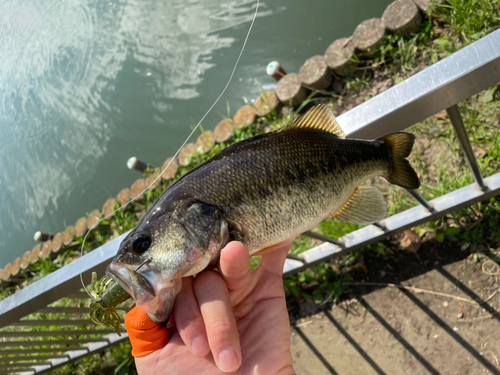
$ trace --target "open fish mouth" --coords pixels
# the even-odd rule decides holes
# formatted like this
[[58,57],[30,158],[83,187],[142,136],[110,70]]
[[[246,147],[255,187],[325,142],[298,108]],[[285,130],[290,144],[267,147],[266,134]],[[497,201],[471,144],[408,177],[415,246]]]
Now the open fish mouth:
[[[115,278],[115,280],[137,301],[146,302],[156,297],[157,292],[154,287],[154,280],[150,280],[142,274],[124,265],[120,265],[114,262],[108,267],[107,274]],[[153,274],[150,270],[147,274]]]
[[134,269],[129,268],[130,266],[112,262],[107,269],[106,273],[114,278],[117,282],[126,292],[130,294],[135,301],[137,306],[142,308],[155,323],[160,324],[165,324],[169,321],[170,316],[176,296],[181,288],[181,279],[167,280],[163,279],[156,273],[149,269],[143,269],[139,272]]

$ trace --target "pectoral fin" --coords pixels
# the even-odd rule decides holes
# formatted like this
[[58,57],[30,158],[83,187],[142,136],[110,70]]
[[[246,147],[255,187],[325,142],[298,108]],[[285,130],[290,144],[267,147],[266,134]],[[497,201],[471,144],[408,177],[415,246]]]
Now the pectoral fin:
[[386,203],[381,193],[377,188],[368,186],[358,186],[352,195],[346,203],[337,211],[332,216],[342,221],[343,221],[355,224],[370,224],[379,221],[385,217],[387,213],[387,208]]

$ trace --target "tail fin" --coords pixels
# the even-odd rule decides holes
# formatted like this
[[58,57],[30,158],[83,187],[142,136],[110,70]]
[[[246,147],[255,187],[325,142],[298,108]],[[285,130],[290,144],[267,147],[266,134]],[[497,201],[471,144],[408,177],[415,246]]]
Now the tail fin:
[[415,139],[415,135],[408,133],[400,132],[387,135],[378,139],[382,141],[387,145],[391,159],[388,173],[384,176],[390,183],[395,184],[408,189],[416,189],[421,186],[419,179],[415,171],[406,159],[410,155]]

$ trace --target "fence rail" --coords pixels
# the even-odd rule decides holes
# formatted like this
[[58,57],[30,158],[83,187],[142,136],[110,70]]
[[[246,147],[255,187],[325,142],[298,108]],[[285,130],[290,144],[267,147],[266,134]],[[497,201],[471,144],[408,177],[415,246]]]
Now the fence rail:
[[[500,82],[500,30],[498,30],[338,117],[339,122],[347,136],[352,138],[371,139],[392,132],[400,131],[442,110],[446,110],[476,182],[428,202],[416,191],[408,191],[420,205],[353,232],[338,239],[332,239],[310,232],[306,234],[326,242],[285,262],[285,275],[290,275],[311,266],[354,250],[425,222],[436,219],[448,213],[500,194],[500,173],[484,179],[481,174],[458,109],[458,103]],[[123,235],[0,302],[0,328],[9,327],[29,326],[36,323],[20,320],[33,312],[76,314],[79,320],[72,321],[73,325],[88,325],[88,311],[77,308],[56,308],[47,306],[65,297],[80,298],[80,271],[88,282],[92,271],[102,275],[116,252],[121,241],[127,234]],[[8,350],[9,343],[4,340],[1,344],[2,349],[0,353],[0,373],[40,373],[51,370],[102,350],[128,339],[126,332],[120,338],[115,332],[98,338],[66,338],[60,342],[34,339],[24,345],[30,349]],[[30,337],[49,336],[49,333],[39,332],[17,334],[3,330],[0,335],[4,337]],[[55,320],[51,323],[44,320],[40,324],[61,325],[69,322]],[[91,330],[83,333],[96,335],[109,332],[105,330]],[[63,342],[80,346],[59,348]],[[10,342],[10,347],[20,347],[19,340]],[[50,344],[56,347],[39,349],[33,347]],[[69,331],[64,336],[75,336],[78,331]],[[37,362],[14,363],[29,360]],[[46,353],[46,356],[33,355]]]

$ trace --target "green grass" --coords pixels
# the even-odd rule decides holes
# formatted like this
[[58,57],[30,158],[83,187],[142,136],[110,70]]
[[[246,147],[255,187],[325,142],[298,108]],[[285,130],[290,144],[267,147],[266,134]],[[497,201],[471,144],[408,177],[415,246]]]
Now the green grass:
[[464,43],[469,44],[479,39],[497,29],[500,24],[500,0],[448,0],[447,2],[436,6],[435,13],[436,16],[450,26]]

